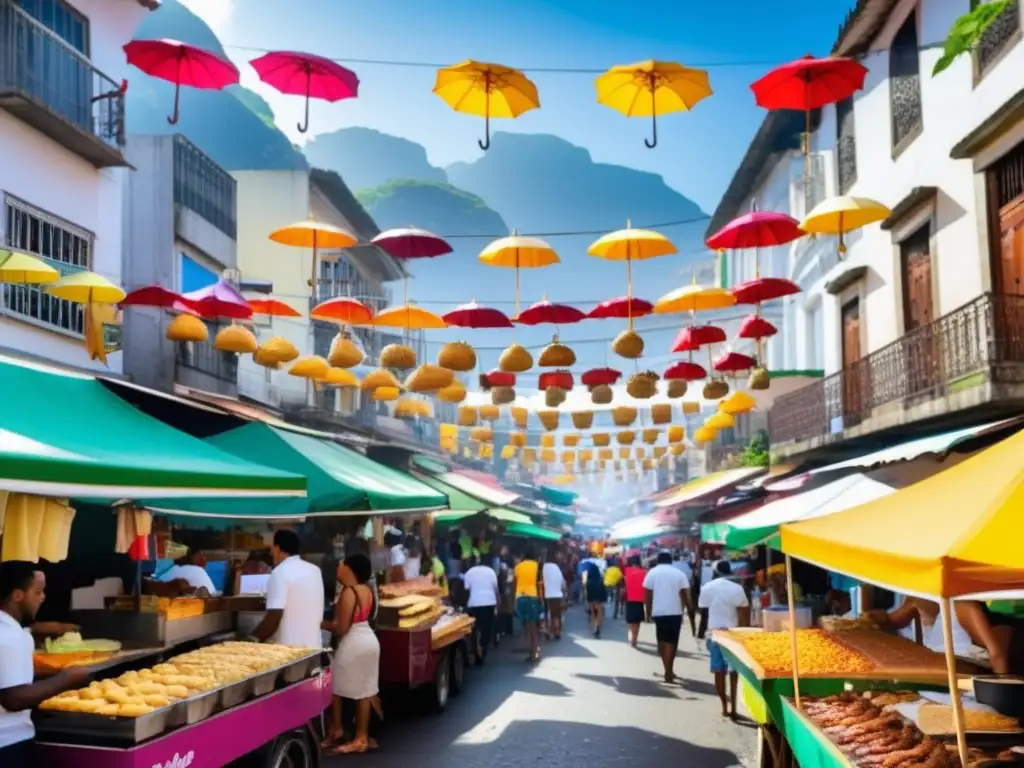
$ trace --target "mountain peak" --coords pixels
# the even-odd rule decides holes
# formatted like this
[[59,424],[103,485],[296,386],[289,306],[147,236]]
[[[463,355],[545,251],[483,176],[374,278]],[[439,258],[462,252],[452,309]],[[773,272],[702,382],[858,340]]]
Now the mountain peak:
[[444,183],[449,180],[444,170],[430,164],[424,147],[415,142],[366,127],[348,127],[317,135],[305,145],[304,151],[310,163],[338,171],[352,189],[364,189],[377,187],[393,179],[414,179],[431,182]]

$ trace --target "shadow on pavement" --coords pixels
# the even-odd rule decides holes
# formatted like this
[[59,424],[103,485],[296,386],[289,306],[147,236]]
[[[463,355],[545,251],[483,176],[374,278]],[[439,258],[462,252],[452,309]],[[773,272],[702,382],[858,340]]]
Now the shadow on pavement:
[[676,698],[664,684],[659,681],[628,677],[581,674],[573,675],[580,679],[598,683],[610,687],[623,695],[659,698]]

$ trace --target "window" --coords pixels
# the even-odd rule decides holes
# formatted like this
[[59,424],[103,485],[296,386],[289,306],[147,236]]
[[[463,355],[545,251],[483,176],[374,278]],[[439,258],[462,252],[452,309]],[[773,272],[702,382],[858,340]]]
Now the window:
[[[974,52],[975,59],[976,73],[979,78],[984,76],[993,66],[1001,60],[1003,53],[1018,41],[1021,35],[1020,14],[1019,0],[1014,0],[983,34]],[[981,4],[982,0],[972,0],[971,5],[972,10]]]
[[14,0],[17,4],[42,25],[60,37],[73,48],[85,56],[89,57],[89,28],[87,18],[61,0]]
[[[6,197],[4,201],[4,244],[10,248],[26,252],[41,258],[64,274],[90,269],[92,264],[93,235],[67,222],[42,212],[15,198]],[[79,335],[84,334],[84,317],[80,305],[45,295],[39,287],[29,286],[4,285],[2,289],[0,311],[31,319],[39,323]]]
[[918,47],[918,39],[916,13],[912,12],[907,18],[896,34],[890,50],[889,64],[892,143],[894,153],[898,153],[916,137],[922,126],[922,112],[920,76],[920,57]]
[[854,105],[853,97],[836,104],[838,181],[841,194],[845,194],[856,181],[857,177],[856,144]]

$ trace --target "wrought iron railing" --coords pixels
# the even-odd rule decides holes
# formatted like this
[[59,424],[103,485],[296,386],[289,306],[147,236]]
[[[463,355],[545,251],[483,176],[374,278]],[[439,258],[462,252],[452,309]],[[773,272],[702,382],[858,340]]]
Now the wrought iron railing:
[[877,407],[901,401],[909,405],[946,395],[974,384],[973,376],[983,375],[995,383],[1024,383],[1024,294],[985,294],[956,310],[916,329],[841,371],[775,400],[768,415],[772,445],[834,436],[838,439],[844,430],[862,423]]
[[181,135],[174,135],[174,202],[195,212],[229,237],[235,239],[237,235],[237,182],[231,175],[197,147]]
[[0,94],[16,94],[41,103],[72,125],[114,147],[123,148],[125,144],[124,88],[95,68],[88,58],[21,8],[11,0],[0,0]]
[[978,72],[983,75],[999,59],[1009,43],[1021,31],[1019,2],[1015,1],[1008,6],[984,32],[976,48],[976,56]]
[[238,355],[221,351],[215,348],[210,342],[204,343],[193,343],[176,345],[176,366],[203,373],[221,381],[237,384],[238,376]]

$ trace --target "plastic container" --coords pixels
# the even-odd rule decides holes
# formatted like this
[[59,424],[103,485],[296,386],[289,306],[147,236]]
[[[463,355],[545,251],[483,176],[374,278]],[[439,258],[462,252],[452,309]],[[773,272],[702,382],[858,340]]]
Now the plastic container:
[[[765,609],[762,614],[764,630],[768,632],[789,631],[789,612],[787,606],[773,606]],[[812,611],[810,607],[799,605],[795,607],[796,629],[808,628],[812,627]]]

